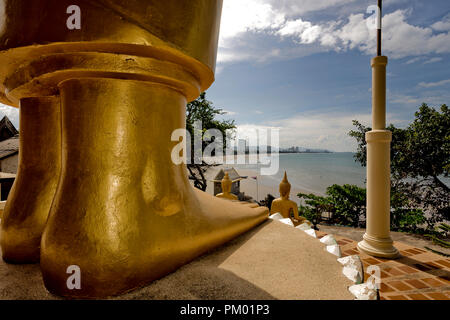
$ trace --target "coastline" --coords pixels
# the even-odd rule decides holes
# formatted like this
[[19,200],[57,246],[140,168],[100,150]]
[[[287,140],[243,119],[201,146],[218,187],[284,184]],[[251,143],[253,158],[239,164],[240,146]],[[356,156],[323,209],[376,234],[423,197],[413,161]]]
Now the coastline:
[[[258,172],[254,169],[248,169],[238,168],[234,167],[241,176],[247,176],[248,178],[241,181],[240,191],[250,196],[254,199],[263,200],[269,193],[276,198],[280,197],[278,189],[281,181],[278,181],[271,177],[258,176]],[[221,169],[233,167],[232,165],[222,165],[210,166],[205,173],[205,177],[207,180],[207,187],[206,192],[212,195],[214,194],[214,186],[211,181]],[[291,188],[290,199],[299,205],[301,200],[297,197],[297,193],[304,193],[308,194],[312,193],[317,195],[321,194],[305,189],[295,187],[295,181],[290,181],[292,186]],[[258,186],[256,180],[250,177],[257,176],[258,177]]]

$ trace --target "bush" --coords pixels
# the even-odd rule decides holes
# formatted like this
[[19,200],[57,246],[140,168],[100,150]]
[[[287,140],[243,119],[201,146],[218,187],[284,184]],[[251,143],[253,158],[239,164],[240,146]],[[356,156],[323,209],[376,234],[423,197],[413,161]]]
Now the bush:
[[322,214],[327,212],[331,214],[330,223],[358,227],[360,223],[360,219],[365,213],[365,197],[366,193],[365,189],[352,185],[333,185],[327,188],[326,197],[318,196],[311,194],[304,194],[300,193],[297,195],[300,199],[304,199],[306,206],[301,205],[299,209],[299,214],[311,221],[315,225],[321,222]]
[[421,230],[420,225],[424,224],[426,221],[423,211],[419,209],[412,209],[396,208],[391,211],[391,229],[395,231],[415,233],[422,233],[422,228]]
[[450,241],[448,241],[450,233],[450,227],[448,224],[442,223],[442,224],[438,226],[437,230],[431,234],[425,235],[429,238],[436,244],[446,248],[450,248]]
[[[333,185],[327,188],[326,196],[318,196],[311,194],[304,194],[300,193],[296,196],[304,200],[305,204],[299,207],[299,214],[312,222],[315,226],[321,222],[322,218],[322,214],[327,212],[332,215],[328,223],[354,227],[365,227],[366,201],[366,189],[353,185]],[[391,229],[395,231],[418,233],[422,233],[425,231],[421,227],[426,221],[423,210],[410,208],[410,200],[393,186],[391,194]]]

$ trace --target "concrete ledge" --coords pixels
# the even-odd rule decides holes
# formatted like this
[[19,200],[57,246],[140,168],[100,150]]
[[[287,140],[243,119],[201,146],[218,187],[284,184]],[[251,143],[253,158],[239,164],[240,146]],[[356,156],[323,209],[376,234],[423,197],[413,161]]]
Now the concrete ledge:
[[[300,230],[273,220],[269,220],[258,227],[215,250],[199,258],[175,272],[145,287],[121,296],[117,299],[249,299],[354,299],[353,295],[346,289],[353,283],[342,274],[342,266],[334,256],[323,250],[323,244]],[[0,299],[58,299],[44,289],[38,265],[10,265],[0,262]]]

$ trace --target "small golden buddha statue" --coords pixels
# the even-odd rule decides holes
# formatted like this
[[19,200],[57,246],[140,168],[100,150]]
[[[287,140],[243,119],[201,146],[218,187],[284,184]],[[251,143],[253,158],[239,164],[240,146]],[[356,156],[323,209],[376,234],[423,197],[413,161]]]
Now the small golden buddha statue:
[[229,177],[228,173],[226,172],[221,182],[222,189],[222,193],[217,194],[216,197],[221,198],[232,200],[238,200],[238,197],[235,195],[231,193],[232,181]]
[[271,210],[271,214],[279,213],[285,218],[289,218],[296,224],[300,224],[306,222],[310,222],[304,218],[299,216],[298,212],[298,208],[297,203],[289,199],[290,189],[291,191],[291,185],[288,181],[286,171],[284,177],[282,181],[279,186],[280,198],[276,199],[272,203]]

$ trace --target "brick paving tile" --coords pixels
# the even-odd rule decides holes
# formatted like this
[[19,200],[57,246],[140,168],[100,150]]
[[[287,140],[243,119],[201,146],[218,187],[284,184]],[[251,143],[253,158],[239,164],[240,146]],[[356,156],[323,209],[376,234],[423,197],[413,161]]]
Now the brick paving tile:
[[409,253],[408,253],[405,251],[400,251],[400,254],[403,256],[407,257],[413,255]]
[[427,295],[434,299],[435,300],[450,300],[447,296],[442,293],[436,292],[432,292],[434,293],[426,293],[426,295]]
[[[450,267],[450,259],[445,259],[435,254],[421,248],[416,248],[401,242],[394,242],[401,255],[405,257],[404,259],[393,260],[373,257],[359,251],[357,247],[357,241],[346,238],[335,236],[337,243],[341,246],[342,256],[359,255],[365,270],[371,265],[378,265],[380,268],[381,283],[379,292],[380,300],[450,300],[450,292],[449,288],[444,286],[450,286],[450,278],[447,271]],[[316,234],[319,239],[328,234],[317,230]],[[372,275],[364,272],[365,282]],[[423,292],[430,290],[446,291],[444,292]],[[406,294],[400,294],[405,291],[409,292]],[[430,274],[431,270],[435,275]]]
[[405,250],[406,252],[414,254],[419,254],[423,252],[416,250],[418,249],[412,248],[414,249],[409,249]]
[[443,269],[443,267],[439,266],[438,265],[434,263],[430,264],[430,262],[425,262],[421,264],[424,265],[428,267],[432,270],[441,269]]
[[375,265],[380,263],[380,261],[376,259],[372,258],[367,258],[363,259],[363,261],[369,263],[371,265]]
[[414,264],[413,266],[418,269],[422,271],[428,271],[432,270],[432,268],[427,266],[423,264]]
[[388,286],[389,285],[400,291],[407,291],[413,289],[410,286],[401,281],[390,281],[392,282],[388,282]]
[[390,295],[392,296],[387,296],[388,299],[393,300],[408,300],[408,298],[406,296],[402,295]]
[[439,269],[443,269],[443,267],[442,266],[430,261],[425,263],[427,266],[435,267],[433,268]]
[[408,294],[408,297],[413,300],[430,300],[430,298],[425,296],[422,294],[416,293],[418,294]]
[[404,273],[396,268],[388,268],[390,269],[385,269],[385,271],[389,274],[393,276],[397,276],[405,274]]
[[342,253],[342,257],[346,257],[352,255],[346,251],[345,251],[343,252]]
[[383,282],[380,284],[380,288],[381,292],[385,293],[395,291],[395,289],[394,289]]
[[412,268],[408,266],[401,266],[397,268],[408,274],[410,274],[419,272],[419,270]]
[[415,248],[402,242],[400,242],[394,241],[393,245],[399,250],[403,250],[410,249]]
[[428,253],[423,253],[419,255],[418,256],[419,260],[423,262],[433,261],[435,263],[440,264],[438,263],[440,256],[431,252],[426,252]]
[[428,284],[433,287],[437,287],[442,286],[445,284],[439,281],[434,278],[426,278],[424,279],[420,279],[424,282]]
[[445,266],[448,268],[450,268],[450,262],[443,260],[434,261],[437,263]]
[[420,281],[416,279],[408,279],[410,280],[405,280],[405,282],[414,287],[418,289],[428,288],[429,286],[423,282]]
[[439,276],[437,276],[437,279],[443,282],[444,282],[444,284],[450,285],[450,280],[449,276],[443,275]]

